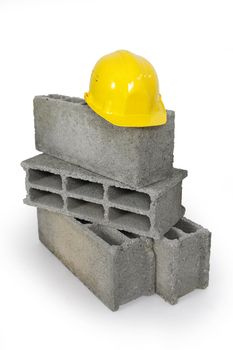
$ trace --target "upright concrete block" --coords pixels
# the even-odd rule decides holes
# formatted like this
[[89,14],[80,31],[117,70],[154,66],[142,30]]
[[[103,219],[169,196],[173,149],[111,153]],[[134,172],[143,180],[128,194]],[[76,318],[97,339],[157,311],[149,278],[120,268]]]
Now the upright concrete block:
[[133,188],[140,187],[162,180],[171,174],[173,161],[174,135],[174,111],[167,111],[167,123],[162,126],[139,128],[130,128],[118,127],[111,124],[104,119],[95,114],[82,99],[56,95],[36,96],[34,102],[35,130],[36,148],[40,151],[72,163],[102,175],[124,183]]
[[38,218],[39,236],[42,243],[52,252],[111,310],[117,310],[119,306],[143,295],[150,295],[154,293],[155,287],[155,259],[152,247],[152,240],[144,238],[136,238],[128,233],[124,234],[118,231],[105,226],[89,224],[84,225],[73,218],[38,208]]
[[154,249],[156,257],[156,292],[171,304],[175,304],[178,300],[178,298],[192,291],[197,288],[205,289],[208,285],[209,277],[209,269],[210,247],[211,236],[210,232],[199,225],[183,217],[178,223],[165,234],[163,239],[154,241]]
[[27,197],[24,203],[41,208],[48,209],[63,214],[101,224],[109,225],[111,227],[124,230],[141,235],[154,238],[159,238],[171,228],[184,214],[184,209],[181,205],[182,183],[183,178],[187,176],[187,172],[183,170],[173,169],[173,173],[167,179],[145,187],[135,190],[123,184],[99,175],[93,173],[87,170],[45,154],[42,154],[22,162],[22,165],[26,171],[26,179]]

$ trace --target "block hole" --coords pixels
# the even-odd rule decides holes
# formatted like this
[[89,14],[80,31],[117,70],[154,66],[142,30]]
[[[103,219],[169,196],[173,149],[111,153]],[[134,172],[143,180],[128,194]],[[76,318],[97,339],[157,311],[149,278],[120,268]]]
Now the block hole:
[[101,225],[97,225],[90,227],[90,229],[93,232],[110,245],[112,246],[115,245],[120,245],[125,241],[122,239],[119,238],[121,237],[117,237],[116,234],[117,232],[114,233],[114,231],[110,229],[105,226]]
[[60,195],[46,191],[44,191],[36,189],[31,188],[29,191],[30,200],[38,204],[44,205],[53,208],[63,209],[64,203],[62,198]]
[[139,192],[132,190],[114,187],[112,185],[108,190],[108,197],[109,201],[113,203],[122,205],[133,208],[145,210],[149,210],[150,208],[150,204],[151,202],[150,197],[148,194]]
[[101,221],[104,217],[104,211],[103,206],[99,204],[91,203],[87,201],[74,198],[68,198],[67,201],[67,209],[75,215],[82,216],[82,220],[84,218],[90,219],[88,221],[93,219],[93,221],[97,219],[101,219]]
[[186,233],[192,233],[197,231],[197,229],[196,225],[183,219],[180,219],[175,226],[176,227]]
[[68,179],[67,177],[67,191],[70,193],[77,195],[84,196],[90,198],[103,199],[104,192],[103,185],[98,183],[92,182],[85,180],[77,179],[69,177]]
[[41,170],[29,169],[29,180],[30,184],[32,184],[50,188],[53,189],[61,190],[62,188],[62,181],[61,176],[50,172]]
[[110,208],[109,211],[109,221],[118,225],[119,225],[119,228],[122,227],[127,229],[131,231],[131,230],[144,231],[146,232],[150,230],[150,221],[148,217],[143,215],[133,213],[123,210],[115,208]]
[[119,231],[124,235],[129,238],[132,239],[139,238],[139,235],[133,233],[123,230],[117,230]]
[[174,240],[179,239],[179,235],[177,231],[173,228],[171,228],[168,232],[164,234],[164,237],[170,240]]
[[80,223],[85,225],[88,224],[92,224],[92,222],[87,220],[76,218],[74,219],[79,222],[80,222]]

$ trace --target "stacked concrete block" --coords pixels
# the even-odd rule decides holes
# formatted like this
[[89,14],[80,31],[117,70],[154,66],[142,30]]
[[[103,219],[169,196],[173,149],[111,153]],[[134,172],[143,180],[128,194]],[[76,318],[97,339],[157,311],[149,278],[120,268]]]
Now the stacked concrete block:
[[106,226],[80,222],[73,218],[38,208],[38,218],[39,236],[42,243],[53,253],[107,306],[114,311],[118,309],[120,305],[135,299],[143,295],[147,296],[157,293],[170,303],[175,304],[180,297],[198,288],[204,288],[208,287],[209,271],[210,241],[211,236],[209,231],[185,218],[181,219],[176,225],[167,232],[161,240],[156,240],[113,229]]
[[174,137],[174,111],[167,111],[167,124],[158,127],[136,128],[128,128],[118,127],[107,122],[93,111],[89,107],[82,99],[56,95],[50,95],[48,96],[37,96],[34,100],[35,131],[36,145],[37,150],[46,153],[74,164],[78,165],[91,171],[121,182],[133,187],[141,187],[164,179],[171,174],[173,161]]
[[155,293],[155,257],[153,251],[153,247],[152,240],[133,236],[128,236],[116,230],[106,226],[91,224],[82,224],[73,218],[55,213],[42,209],[38,209],[38,217],[39,235],[41,242],[61,260],[102,302],[112,310],[116,310],[123,304],[144,295],[151,295]]
[[107,306],[112,310],[117,310],[120,305],[144,295],[158,294],[171,304],[175,304],[180,297],[198,288],[204,288],[208,286],[209,274],[210,242],[211,236],[209,231],[183,217],[185,210],[182,204],[182,181],[187,175],[187,171],[173,168],[174,129],[174,112],[167,110],[167,123],[161,126],[132,128],[118,127],[111,124],[92,111],[82,99],[56,95],[34,97],[34,104],[36,149],[45,153],[21,162],[26,174],[26,185],[27,195],[24,202],[37,208],[39,236],[42,243],[52,252]]
[[208,286],[209,278],[209,269],[210,247],[211,234],[208,230],[197,224],[185,218],[183,218],[164,235],[163,239],[154,241],[154,249],[156,257],[156,292],[160,295],[167,301],[172,304],[177,303],[178,298],[192,291],[197,288],[203,289]]
[[155,238],[159,238],[171,228],[184,214],[184,209],[181,205],[182,179],[187,176],[187,172],[183,170],[174,169],[172,174],[167,179],[151,185],[135,190],[123,184],[91,172],[48,155],[42,154],[22,162],[22,164],[27,173],[26,178],[27,197],[25,203],[41,208],[48,209],[56,212],[102,224],[108,225],[114,228],[126,230],[133,233]]

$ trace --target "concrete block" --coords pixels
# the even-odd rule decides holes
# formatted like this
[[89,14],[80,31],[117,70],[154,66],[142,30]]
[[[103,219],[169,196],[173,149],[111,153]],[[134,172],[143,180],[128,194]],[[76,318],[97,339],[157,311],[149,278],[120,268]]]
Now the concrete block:
[[42,154],[22,162],[22,166],[26,171],[26,180],[27,196],[25,203],[31,205],[86,220],[96,223],[108,225],[116,229],[120,229],[144,236],[155,238],[159,238],[171,228],[184,214],[184,209],[181,205],[182,181],[188,174],[185,170],[174,169],[171,175],[167,179],[145,187],[135,190],[119,182],[107,178],[61,160],[45,154]]
[[57,95],[35,96],[34,103],[35,129],[36,148],[40,151],[80,166],[94,172],[124,183],[133,188],[144,186],[164,179],[171,174],[173,161],[174,135],[174,111],[167,111],[167,124],[162,126],[141,128],[125,128],[115,126],[95,114],[82,99]]
[[192,291],[197,288],[205,289],[208,285],[209,277],[209,266],[210,252],[211,234],[208,230],[197,224],[183,217],[178,223],[165,234],[163,239],[154,241],[154,249],[156,257],[156,292],[160,295],[167,301],[172,304],[177,303],[178,298]]
[[88,224],[83,224],[77,221],[76,219],[42,209],[38,209],[38,217],[39,237],[42,243],[64,263],[68,269],[72,271],[104,304],[112,310],[117,310],[119,306],[143,295],[149,295],[154,294],[155,288],[155,258],[153,250],[152,240],[145,238],[135,238],[135,235],[125,234],[121,232],[102,225]]

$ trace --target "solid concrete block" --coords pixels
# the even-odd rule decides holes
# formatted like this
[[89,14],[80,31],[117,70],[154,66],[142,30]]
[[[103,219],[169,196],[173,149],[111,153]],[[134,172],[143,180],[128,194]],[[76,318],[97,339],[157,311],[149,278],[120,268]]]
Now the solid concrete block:
[[167,111],[167,123],[162,126],[139,128],[127,128],[114,126],[99,116],[95,114],[83,100],[79,98],[72,98],[58,95],[36,96],[34,102],[35,130],[36,148],[38,150],[82,167],[105,176],[124,183],[133,188],[141,187],[164,179],[172,173],[174,141],[174,111]]
[[197,288],[205,289],[208,285],[209,277],[209,266],[210,252],[211,234],[208,230],[197,224],[183,217],[178,223],[165,234],[163,239],[154,241],[154,249],[156,257],[156,292],[171,304],[175,304],[178,300],[178,298],[192,291]]
[[123,233],[105,226],[90,224],[82,224],[73,218],[38,208],[38,217],[39,237],[42,243],[52,252],[111,310],[117,310],[119,306],[143,295],[149,295],[154,294],[155,288],[155,258],[152,247],[152,240],[145,238],[137,238],[133,235]]
[[26,171],[26,180],[27,196],[25,203],[31,205],[97,223],[108,225],[115,228],[124,230],[141,235],[154,238],[159,238],[171,228],[184,214],[184,209],[181,205],[182,181],[188,174],[185,170],[174,169],[171,175],[167,179],[137,190],[133,190],[125,185],[66,162],[48,155],[42,154],[22,162],[22,165]]

